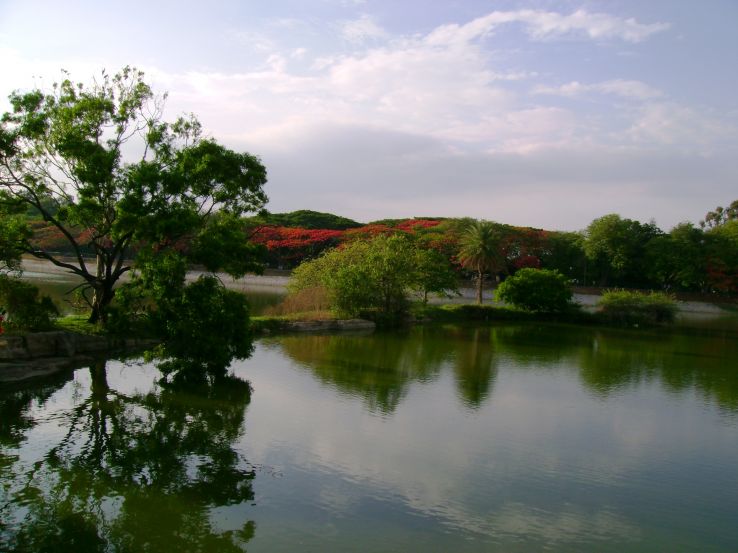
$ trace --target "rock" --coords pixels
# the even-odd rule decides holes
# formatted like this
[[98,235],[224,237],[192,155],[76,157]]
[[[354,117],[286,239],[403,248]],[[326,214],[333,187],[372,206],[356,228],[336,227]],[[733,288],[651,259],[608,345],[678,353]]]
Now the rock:
[[312,332],[343,331],[374,330],[376,324],[371,321],[360,319],[348,319],[346,320],[323,320],[295,321],[291,322],[286,325],[286,330],[296,332]]
[[57,340],[60,332],[53,331],[51,332],[42,332],[27,334],[25,337],[25,345],[30,357],[34,358],[39,357],[47,357],[57,355]]
[[23,336],[2,336],[0,339],[0,360],[8,360],[25,359],[29,357],[28,352],[25,347]]
[[107,338],[101,336],[83,335],[76,335],[76,351],[80,353],[88,353],[103,352],[110,349]]

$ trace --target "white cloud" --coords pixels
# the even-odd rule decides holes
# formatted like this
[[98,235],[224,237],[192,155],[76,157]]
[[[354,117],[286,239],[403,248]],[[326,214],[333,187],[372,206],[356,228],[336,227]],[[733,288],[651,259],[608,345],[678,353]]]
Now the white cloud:
[[492,33],[495,28],[504,24],[521,23],[532,38],[542,40],[571,35],[584,35],[595,40],[618,39],[633,43],[641,42],[653,34],[664,31],[671,26],[667,23],[642,24],[631,18],[627,19],[601,13],[591,13],[584,10],[578,10],[569,15],[537,10],[520,10],[516,11],[496,11],[463,25],[453,24],[443,25],[432,32],[427,38],[429,44],[435,45],[464,43],[481,38]]
[[293,59],[302,60],[307,52],[307,48],[302,47],[294,49],[290,54],[290,57]]
[[573,81],[560,86],[538,86],[533,89],[534,94],[563,96],[566,97],[575,97],[592,92],[603,94],[614,95],[622,97],[643,100],[655,98],[661,96],[662,92],[640,81],[634,80],[614,79],[598,83],[586,84],[577,81]]
[[346,40],[352,43],[358,44],[373,40],[377,40],[387,38],[387,32],[378,25],[371,16],[364,14],[359,19],[341,22],[341,36]]
[[711,114],[673,102],[649,103],[638,110],[632,125],[625,135],[636,143],[648,145],[671,146],[689,149],[697,149],[704,154],[711,154],[724,143],[733,148],[738,137],[738,128],[733,124],[717,118]]

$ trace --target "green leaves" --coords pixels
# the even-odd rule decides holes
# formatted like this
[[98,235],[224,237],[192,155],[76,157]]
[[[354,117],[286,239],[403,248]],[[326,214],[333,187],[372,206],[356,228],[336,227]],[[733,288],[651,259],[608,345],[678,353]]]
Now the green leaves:
[[[403,234],[380,235],[370,240],[357,240],[337,249],[331,250],[315,260],[303,263],[294,271],[289,291],[294,294],[321,286],[327,290],[332,308],[339,316],[355,317],[368,310],[383,322],[397,321],[406,313],[408,305],[407,293],[411,291],[440,292],[447,288],[456,289],[455,279],[449,276],[448,262],[443,258],[419,249],[409,237]],[[433,267],[439,259],[444,263]]]
[[[37,240],[18,241],[6,222],[1,244],[21,243],[21,251],[60,264],[84,279],[86,288],[94,292],[92,320],[103,319],[117,279],[132,267],[133,248],[147,256],[168,251],[193,255],[190,261],[204,264],[209,271],[223,270],[238,276],[258,268],[254,258],[259,250],[247,244],[247,236],[231,218],[262,209],[267,200],[262,188],[266,181],[266,169],[255,155],[235,152],[210,139],[203,139],[201,125],[192,114],[168,123],[162,119],[163,97],[156,97],[139,70],[127,66],[113,76],[105,72],[89,86],[65,78],[49,91],[35,90],[11,95],[12,112],[4,114],[0,127],[0,187],[6,199],[25,204],[33,216],[37,216],[51,225],[77,261],[60,263],[55,254],[40,247]],[[97,259],[93,270],[83,261],[83,253],[93,253]]]
[[569,283],[565,276],[554,270],[526,268],[519,270],[499,285],[495,292],[495,297],[514,306],[528,311],[550,313],[561,312],[565,311],[571,307],[572,293]]

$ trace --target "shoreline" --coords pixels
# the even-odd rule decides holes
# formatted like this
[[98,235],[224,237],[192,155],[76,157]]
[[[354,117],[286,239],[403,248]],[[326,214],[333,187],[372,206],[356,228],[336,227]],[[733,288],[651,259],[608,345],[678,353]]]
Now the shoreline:
[[[289,271],[267,270],[264,275],[255,275],[251,274],[237,280],[226,274],[218,273],[217,275],[228,289],[245,293],[262,293],[285,294],[290,278]],[[677,307],[680,314],[707,318],[730,314],[731,310],[722,306],[738,307],[737,299],[714,298],[715,302],[704,299],[697,300],[695,294],[680,294],[684,299],[677,299]],[[66,270],[46,261],[24,256],[22,261],[23,271],[23,278],[32,281],[43,281],[55,284],[69,283],[72,287],[78,280]],[[593,310],[601,295],[603,289],[588,287],[573,287],[574,294],[573,299],[588,311]],[[464,286],[459,289],[461,295],[453,298],[429,298],[429,305],[442,305],[446,304],[461,305],[474,304],[476,291],[473,287]],[[502,308],[505,304],[494,300],[492,288],[484,291],[485,304]],[[187,272],[187,280],[191,282],[197,279],[204,271],[194,269]],[[121,279],[122,282],[128,281],[125,274]]]

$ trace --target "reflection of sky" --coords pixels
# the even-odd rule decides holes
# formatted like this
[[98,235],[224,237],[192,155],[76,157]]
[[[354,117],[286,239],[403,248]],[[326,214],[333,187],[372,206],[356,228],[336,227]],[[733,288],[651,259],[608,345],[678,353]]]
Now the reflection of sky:
[[[218,529],[236,530],[248,520],[256,520],[256,535],[248,551],[538,551],[546,548],[563,551],[732,551],[738,544],[734,522],[738,515],[738,425],[735,417],[726,417],[712,400],[690,386],[675,392],[654,373],[603,393],[583,386],[579,363],[585,355],[575,346],[559,349],[559,356],[521,347],[493,356],[496,367],[486,399],[473,409],[459,396],[457,362],[466,334],[456,338],[457,352],[420,380],[408,378],[401,402],[390,412],[371,411],[360,390],[340,391],[333,382],[319,380],[305,364],[299,365],[287,356],[279,341],[259,342],[253,358],[235,364],[235,372],[253,383],[254,393],[247,409],[245,431],[234,448],[257,468],[253,503],[217,507],[211,514]],[[29,470],[65,435],[70,409],[89,399],[90,375],[82,369],[46,401],[33,404],[28,415],[38,424],[27,432],[17,464]],[[159,375],[150,367],[109,362],[106,376],[112,391],[129,396],[148,391]],[[695,363],[721,352],[694,348]],[[602,342],[612,350],[632,346],[633,341],[615,342]],[[379,342],[378,336],[355,337],[370,346]],[[117,507],[113,497],[103,504],[111,513]],[[426,339],[440,340],[439,335],[427,334]],[[545,334],[534,339],[545,345]],[[585,339],[580,348],[592,348]],[[422,348],[425,341],[407,347]]]
[[[258,532],[253,546],[270,536],[265,527],[338,525],[337,535],[328,540],[342,549],[347,536],[362,536],[367,549],[379,549],[413,534],[412,528],[423,528],[412,539],[426,550],[461,547],[448,534],[466,536],[473,551],[481,545],[526,543],[529,547],[559,544],[589,550],[593,543],[615,545],[633,542],[689,543],[703,528],[714,526],[736,545],[738,536],[730,521],[738,514],[738,503],[731,493],[738,484],[735,468],[738,457],[738,432],[735,424],[717,424],[721,415],[695,392],[666,393],[659,382],[641,382],[604,399],[583,389],[574,370],[567,364],[519,368],[510,358],[501,362],[491,395],[475,412],[465,408],[457,396],[451,367],[445,366],[436,381],[411,384],[407,394],[393,414],[379,416],[368,411],[361,399],[340,393],[289,362],[275,348],[258,348],[256,355],[238,368],[255,386],[244,442],[248,459],[280,470],[281,479],[256,478]],[[377,536],[370,528],[381,522],[390,526]],[[363,523],[348,532],[357,519]]]

